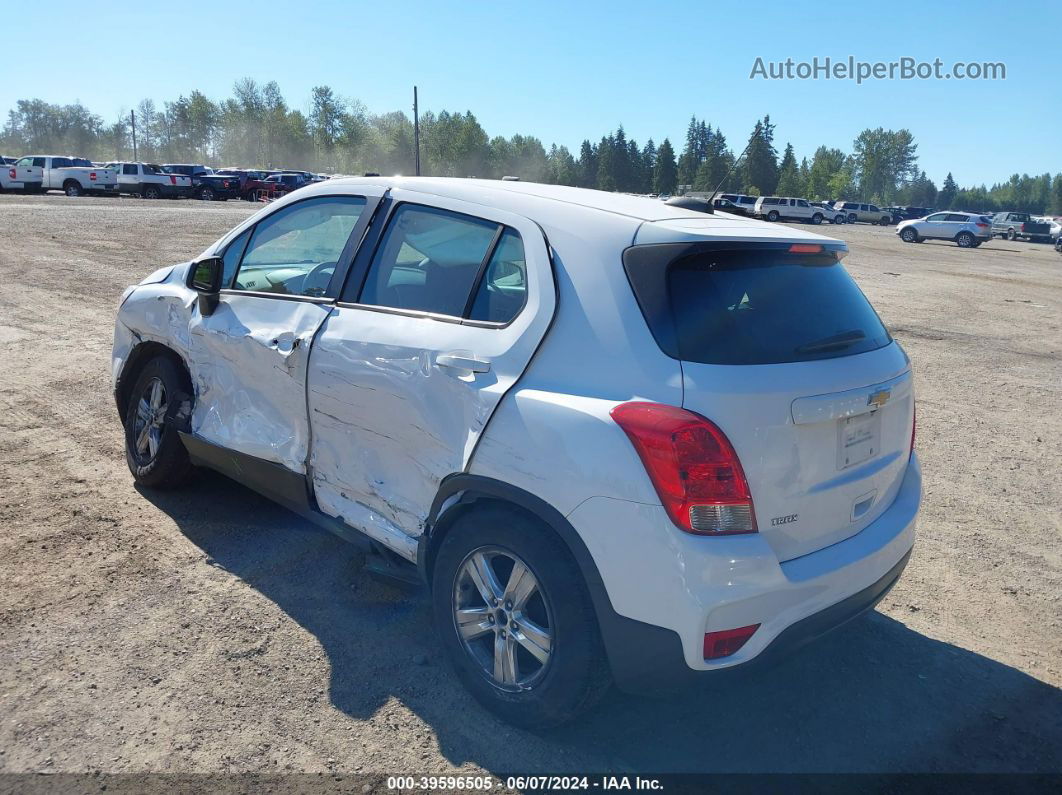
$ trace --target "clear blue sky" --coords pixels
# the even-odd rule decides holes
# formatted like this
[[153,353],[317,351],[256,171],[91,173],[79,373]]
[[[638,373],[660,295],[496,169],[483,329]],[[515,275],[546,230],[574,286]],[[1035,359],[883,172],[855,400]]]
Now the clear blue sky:
[[[307,109],[311,86],[328,83],[342,96],[360,99],[372,113],[410,107],[412,84],[419,84],[422,110],[472,110],[489,135],[529,134],[576,149],[583,138],[596,139],[621,123],[639,143],[668,136],[679,150],[691,113],[722,128],[735,152],[740,151],[756,118],[770,112],[779,150],[792,141],[799,158],[823,143],[850,151],[853,138],[864,127],[910,128],[918,145],[919,163],[939,186],[949,169],[960,184],[1002,181],[1014,172],[1062,172],[1062,89],[1062,2],[872,3],[605,3],[344,2],[340,0],[138,3],[39,2],[23,13],[41,24],[8,26],[0,62],[0,115],[21,98],[37,97],[56,104],[79,100],[109,121],[147,96],[160,103],[197,88],[215,99],[227,97],[236,78],[276,79],[292,107]],[[848,58],[889,62],[908,55],[920,61],[1005,62],[1008,76],[1004,81],[769,81],[748,79],[755,59],[809,61],[814,57]],[[56,20],[63,20],[61,40],[95,42],[98,46],[73,54],[44,47]],[[196,54],[199,38],[207,53],[228,52],[224,60]]]

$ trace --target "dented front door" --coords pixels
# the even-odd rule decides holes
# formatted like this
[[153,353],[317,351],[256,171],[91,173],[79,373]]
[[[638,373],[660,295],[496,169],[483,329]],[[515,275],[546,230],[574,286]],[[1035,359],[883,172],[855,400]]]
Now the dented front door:
[[307,359],[312,339],[331,309],[331,301],[287,300],[250,294],[224,293],[214,314],[205,317],[196,310],[190,326],[196,396],[191,425],[192,433],[215,445],[279,464],[297,473],[305,473],[309,434],[305,393]]
[[192,433],[215,445],[281,465],[297,473],[305,473],[310,431],[306,404],[307,363],[313,338],[331,310],[336,293],[378,200],[372,196],[325,194],[283,204],[234,237],[220,253],[226,266],[217,309],[205,317],[195,306],[189,323],[190,363],[196,395],[191,424]]

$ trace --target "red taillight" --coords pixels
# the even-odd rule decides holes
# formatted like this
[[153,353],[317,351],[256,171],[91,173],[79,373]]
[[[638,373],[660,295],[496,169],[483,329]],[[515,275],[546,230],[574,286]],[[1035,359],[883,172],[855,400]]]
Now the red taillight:
[[789,249],[789,253],[821,253],[823,249],[821,245],[815,244],[792,244]]
[[703,655],[705,659],[715,659],[728,656],[737,652],[759,628],[760,624],[755,624],[749,626],[738,628],[707,633],[704,637]]
[[94,181],[98,178],[96,172],[91,172],[89,176],[90,181]]
[[989,224],[979,222],[975,225],[979,228],[988,228]]
[[15,168],[10,168],[9,171],[9,176],[12,180],[16,179],[16,173],[17,173]]
[[691,411],[668,405],[636,401],[618,405],[611,410],[611,417],[628,434],[670,518],[681,529],[687,532],[706,535],[725,535],[757,532],[751,494],[737,454],[723,432],[709,420]]

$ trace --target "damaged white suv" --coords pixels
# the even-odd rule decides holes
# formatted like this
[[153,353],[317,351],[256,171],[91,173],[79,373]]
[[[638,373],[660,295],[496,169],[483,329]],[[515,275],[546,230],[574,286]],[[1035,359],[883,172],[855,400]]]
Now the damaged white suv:
[[910,362],[840,263],[847,246],[819,235],[733,216],[715,217],[632,196],[511,181],[367,178],[330,180],[268,205],[189,263],[161,269],[127,291],[118,313],[112,375],[132,473],[145,487],[176,487],[199,465],[222,472],[350,540],[363,540],[397,572],[404,566],[428,582],[443,647],[478,700],[514,724],[555,725],[587,708],[612,680],[625,689],[651,689],[777,657],[873,606],[897,580],[911,553],[922,484],[914,444],[914,401]]

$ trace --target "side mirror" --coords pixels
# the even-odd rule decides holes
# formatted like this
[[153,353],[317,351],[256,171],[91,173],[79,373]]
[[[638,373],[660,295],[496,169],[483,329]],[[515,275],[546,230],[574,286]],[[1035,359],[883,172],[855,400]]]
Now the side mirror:
[[219,300],[224,263],[220,257],[208,257],[192,263],[189,286],[199,294],[198,299],[200,312],[205,316],[210,316],[216,310]]

